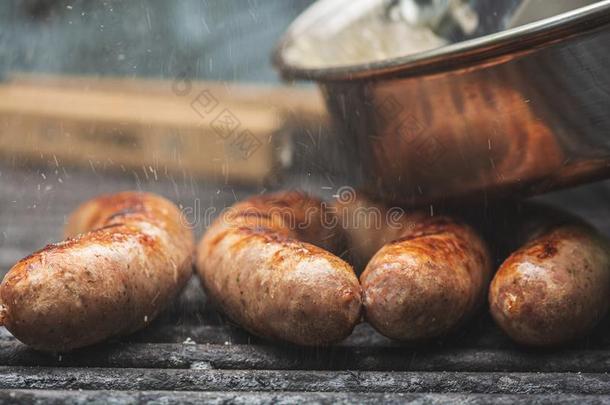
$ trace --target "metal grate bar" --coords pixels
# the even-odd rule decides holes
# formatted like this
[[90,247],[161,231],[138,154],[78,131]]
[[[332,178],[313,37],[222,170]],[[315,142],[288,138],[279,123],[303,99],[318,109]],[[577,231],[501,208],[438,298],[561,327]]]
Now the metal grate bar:
[[186,391],[182,392],[154,391],[135,392],[130,391],[57,391],[12,390],[0,393],[0,402],[11,402],[28,403],[41,402],[49,404],[59,404],[70,403],[74,404],[95,403],[169,403],[258,404],[307,404],[311,403],[322,404],[350,404],[357,403],[365,405],[392,404],[403,404],[408,402],[423,403],[432,405],[441,404],[467,404],[471,405],[486,404],[508,405],[513,404],[521,405],[538,404],[603,404],[610,403],[608,396],[594,395],[578,395],[536,394],[532,395],[474,394],[416,394],[394,393],[314,393],[292,392],[270,393],[262,392],[202,392]]
[[610,351],[585,351],[567,350],[545,353],[529,353],[510,350],[452,349],[427,351],[396,348],[351,348],[339,347],[327,349],[314,349],[245,345],[138,344],[109,344],[59,356],[35,352],[16,342],[0,342],[0,364],[8,366],[155,368],[187,369],[202,366],[215,369],[238,370],[249,369],[272,370],[343,370],[380,371],[464,371],[491,372],[495,371],[520,372],[569,372],[606,373],[610,368]]
[[248,391],[362,392],[447,393],[522,394],[564,393],[571,394],[610,394],[610,374],[560,373],[518,373],[426,372],[317,371],[236,370],[192,369],[188,370],[180,369],[71,368],[25,367],[0,367],[0,379],[5,389],[73,389],[96,390],[141,390]]

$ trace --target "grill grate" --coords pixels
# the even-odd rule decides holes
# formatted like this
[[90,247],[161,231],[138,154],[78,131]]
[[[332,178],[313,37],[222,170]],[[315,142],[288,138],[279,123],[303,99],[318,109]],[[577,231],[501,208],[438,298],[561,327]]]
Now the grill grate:
[[[39,353],[24,347],[0,327],[0,402],[26,401],[63,402],[113,401],[118,402],[158,401],[255,403],[348,402],[370,403],[415,401],[429,403],[555,403],[568,402],[591,403],[610,402],[610,322],[605,322],[594,335],[565,349],[538,351],[517,348],[495,328],[488,315],[483,314],[454,336],[419,348],[403,347],[379,335],[366,325],[359,325],[347,340],[332,348],[302,348],[264,342],[234,327],[208,305],[197,281],[193,279],[178,301],[147,329],[123,339],[59,356]],[[132,188],[159,192],[192,208],[196,198],[201,198],[201,206],[225,207],[253,190],[196,186],[189,178],[141,182],[142,176],[125,176],[56,172],[51,169],[28,170],[0,167],[0,182],[3,192],[0,198],[0,265],[3,273],[19,258],[49,242],[58,239],[65,216],[79,202],[100,193]],[[605,207],[594,210],[587,206],[588,217],[596,218],[606,217]],[[552,198],[567,204],[573,196],[569,193]],[[604,184],[585,189],[591,193],[603,191]],[[205,224],[195,222],[196,233],[200,235]],[[308,188],[321,187],[312,180]]]

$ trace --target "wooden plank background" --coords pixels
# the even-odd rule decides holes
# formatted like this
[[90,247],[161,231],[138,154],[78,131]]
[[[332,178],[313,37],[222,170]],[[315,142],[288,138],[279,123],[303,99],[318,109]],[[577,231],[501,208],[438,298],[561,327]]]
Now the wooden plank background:
[[294,133],[315,126],[328,125],[321,96],[314,88],[193,81],[185,79],[165,80],[101,77],[12,74],[0,87],[0,154],[6,156],[18,155],[35,164],[50,158],[61,160],[64,164],[88,167],[92,165],[115,169],[148,167],[175,174],[185,171],[200,179],[215,180],[237,183],[264,183],[291,160],[293,151],[289,137]]

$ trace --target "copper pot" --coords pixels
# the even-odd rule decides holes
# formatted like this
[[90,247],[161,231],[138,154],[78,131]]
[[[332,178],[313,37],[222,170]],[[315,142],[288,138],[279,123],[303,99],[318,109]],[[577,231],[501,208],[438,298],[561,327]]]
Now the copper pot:
[[332,63],[322,66],[295,59],[293,47],[298,38],[308,37],[311,44],[324,43],[324,35],[337,35],[332,29],[317,29],[325,25],[335,28],[342,15],[328,16],[329,11],[352,7],[352,1],[324,0],[316,3],[294,22],[275,52],[275,61],[284,77],[291,79],[310,79],[318,81],[341,138],[339,153],[347,157],[356,184],[388,200],[413,204],[475,196],[498,197],[509,195],[527,196],[610,176],[610,0],[602,1],[516,27],[489,33],[415,54],[352,64]]

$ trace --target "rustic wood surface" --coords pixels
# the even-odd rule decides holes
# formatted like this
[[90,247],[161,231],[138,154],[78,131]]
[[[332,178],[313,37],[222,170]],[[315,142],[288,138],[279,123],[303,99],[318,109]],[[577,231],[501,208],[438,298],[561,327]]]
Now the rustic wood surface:
[[[262,341],[234,326],[208,305],[197,280],[193,279],[178,301],[148,328],[131,336],[71,353],[51,355],[32,351],[17,341],[4,329],[0,330],[0,403],[23,402],[75,403],[94,402],[132,403],[141,401],[236,403],[376,403],[380,402],[455,403],[610,403],[610,322],[606,321],[592,335],[565,348],[550,350],[532,350],[516,346],[495,327],[485,311],[455,335],[418,347],[405,347],[382,337],[365,324],[359,325],[347,340],[332,348],[303,348]],[[143,170],[122,173],[71,169],[51,161],[47,167],[21,168],[17,162],[5,162],[0,167],[0,273],[4,274],[18,259],[61,237],[61,228],[69,212],[81,202],[99,193],[136,189],[158,192],[181,204],[197,235],[201,235],[206,225],[205,210],[215,206],[213,216],[238,199],[265,189],[199,183],[186,174],[177,177]],[[610,236],[609,184],[599,183],[541,198],[583,215]],[[288,177],[283,181],[286,187],[298,185],[329,199],[341,185],[323,176]]]

